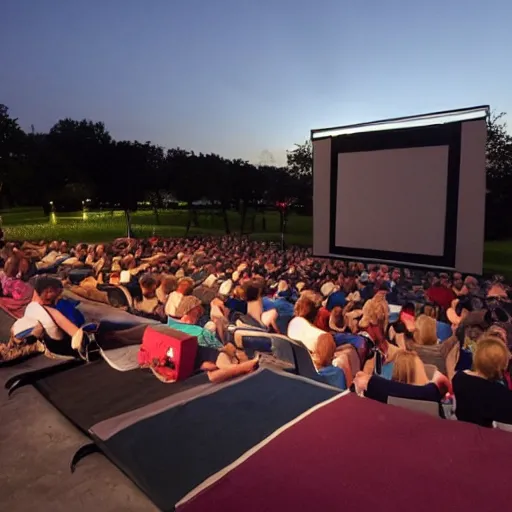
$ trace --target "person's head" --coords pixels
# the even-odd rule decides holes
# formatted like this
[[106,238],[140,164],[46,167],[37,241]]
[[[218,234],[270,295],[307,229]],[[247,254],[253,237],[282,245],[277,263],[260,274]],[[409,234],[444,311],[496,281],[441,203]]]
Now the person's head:
[[203,308],[200,300],[196,297],[192,295],[188,295],[183,297],[180,302],[176,310],[176,316],[181,319],[181,320],[191,324],[196,324],[202,315],[203,313]]
[[46,306],[51,306],[55,304],[62,293],[63,287],[62,283],[59,279],[51,277],[41,276],[35,281],[34,288],[38,298],[38,302]]
[[509,364],[511,355],[504,341],[498,337],[485,335],[476,342],[476,345],[473,356],[473,367],[476,372],[487,380],[499,380],[503,378],[503,375]]
[[102,244],[98,244],[96,247],[96,256],[97,258],[101,258],[105,253],[105,246]]
[[363,287],[367,285],[369,281],[369,274],[366,272],[362,272],[360,275],[358,280],[359,284]]
[[415,324],[414,338],[415,342],[421,345],[436,345],[438,341],[437,336],[437,327],[436,320],[428,315],[422,314],[416,319]]
[[148,273],[141,276],[139,280],[139,285],[140,285],[143,297],[146,298],[151,299],[155,297],[157,286],[158,288],[158,282],[156,278],[152,274]]
[[475,277],[471,276],[467,276],[464,282],[465,285],[470,293],[475,293],[477,292],[479,287],[478,282],[478,281]]
[[440,286],[446,287],[450,287],[451,283],[450,282],[449,275],[445,273],[441,273],[439,276],[439,280],[438,282]]
[[396,268],[394,268],[391,274],[391,279],[393,282],[397,282],[400,279],[401,275],[400,269]]
[[255,301],[261,298],[263,291],[263,286],[261,280],[254,279],[250,279],[243,284],[243,287],[245,292],[246,300],[249,302]]
[[490,298],[504,299],[508,299],[508,296],[506,291],[505,288],[502,283],[498,282],[496,282],[491,285],[487,293],[487,297]]
[[315,351],[310,355],[317,370],[331,365],[333,360],[334,354],[336,349],[336,345],[332,335],[328,333],[326,333],[319,336],[316,344]]
[[376,283],[374,290],[375,295],[373,296],[375,297],[379,300],[385,300],[387,294],[390,290],[389,282],[385,281],[381,281],[381,282]]
[[315,294],[311,294],[303,293],[296,303],[294,308],[294,312],[295,316],[304,318],[312,324],[315,320],[316,316],[321,305],[315,299],[312,295],[317,295]]
[[175,276],[171,275],[165,275],[161,278],[160,287],[161,289],[165,295],[168,295],[177,289],[178,283],[178,282]]
[[472,311],[467,314],[456,329],[455,333],[459,341],[463,346],[465,348],[474,352],[477,343],[487,329],[491,326],[491,322],[489,318],[489,312],[485,310],[480,310],[476,311]]
[[240,300],[246,300],[245,289],[241,286],[236,286],[233,292],[233,297]]
[[193,291],[194,287],[194,280],[188,277],[184,277],[180,279],[179,279],[176,292],[180,293],[185,296],[191,295]]
[[4,265],[4,272],[6,276],[6,277],[11,278],[17,278],[16,277],[20,271],[20,260],[21,259],[16,256],[10,256],[6,261]]
[[415,384],[417,379],[417,369],[418,357],[416,353],[404,350],[398,350],[394,358],[394,363],[392,375],[392,380],[398,382],[409,384]]
[[332,309],[329,320],[329,328],[333,331],[340,332],[344,331],[345,327],[345,322],[344,311],[342,307],[337,306]]
[[458,272],[455,272],[453,275],[453,288],[454,288],[458,291],[462,290],[464,283],[462,276],[462,274]]

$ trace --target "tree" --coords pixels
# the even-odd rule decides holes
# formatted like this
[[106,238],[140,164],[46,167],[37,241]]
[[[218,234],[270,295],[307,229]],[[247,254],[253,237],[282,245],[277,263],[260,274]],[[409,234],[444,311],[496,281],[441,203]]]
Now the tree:
[[64,191],[69,189],[69,184],[75,184],[74,190],[78,190],[77,184],[83,184],[82,190],[92,194],[101,201],[109,194],[111,182],[116,181],[110,179],[112,170],[109,166],[111,155],[112,138],[103,123],[84,119],[79,121],[67,118],[57,122],[50,130],[42,142],[44,146],[42,150],[43,162],[39,162],[45,175],[45,183],[52,196],[60,197],[60,207],[69,210],[77,210],[85,198],[72,195],[66,196]]
[[29,170],[26,159],[26,135],[19,126],[17,119],[11,118],[7,106],[0,104],[0,196],[3,200],[9,196],[12,198],[13,191],[22,179],[28,188],[31,176],[28,175]]
[[147,154],[147,150],[146,146],[138,142],[124,141],[118,141],[108,145],[108,154],[107,161],[109,168],[109,179],[104,181],[101,188],[97,191],[99,198],[111,204],[113,208],[119,207],[124,211],[127,225],[128,238],[134,236],[131,223],[131,212],[136,211],[138,202],[144,198],[144,171],[146,166]]
[[312,176],[313,161],[312,148],[312,142],[308,139],[302,144],[295,144],[295,149],[287,152],[287,162],[288,170],[292,176],[299,178]]
[[512,229],[508,220],[512,212],[512,138],[508,132],[506,124],[503,120],[504,113],[492,115],[488,122],[488,131],[486,149],[487,193],[486,208],[486,239],[506,238],[512,236]]
[[203,163],[199,157],[192,152],[187,151],[179,148],[168,150],[166,159],[167,161],[168,172],[172,177],[171,189],[179,200],[187,203],[189,213],[186,230],[187,236],[192,225],[199,227],[199,222],[195,203],[207,195],[207,182]]
[[312,209],[313,183],[313,163],[312,144],[309,139],[302,144],[296,144],[294,150],[287,152],[287,160],[288,172],[295,180],[297,186],[296,193],[297,200],[305,209],[305,211],[310,213]]

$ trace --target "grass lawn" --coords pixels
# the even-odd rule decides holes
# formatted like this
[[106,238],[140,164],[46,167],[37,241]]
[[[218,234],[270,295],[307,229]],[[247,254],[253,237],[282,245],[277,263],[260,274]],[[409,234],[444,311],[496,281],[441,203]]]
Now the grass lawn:
[[[126,235],[125,221],[123,212],[89,212],[85,218],[83,212],[67,212],[45,217],[41,208],[25,208],[0,211],[6,238],[13,240],[42,240],[63,239],[73,243],[82,242],[106,242]],[[137,236],[144,237],[155,235],[166,237],[184,236],[189,213],[184,210],[161,210],[159,214],[161,224],[157,224],[153,211],[138,211],[132,215],[133,228]],[[508,278],[512,278],[512,241],[486,242],[484,258],[485,271],[505,274]],[[266,231],[263,230],[263,215],[248,212],[245,229],[249,231],[254,223],[254,229],[250,236],[255,239],[264,240],[280,240],[278,212],[265,213]],[[307,216],[290,215],[287,226],[286,242],[289,244],[310,245],[312,240],[312,218]],[[193,227],[190,231],[190,235],[205,234],[224,235],[224,224],[222,218],[214,212],[201,211],[199,215],[199,227]],[[229,222],[232,233],[238,233],[240,229],[240,215],[235,212],[229,212]]]

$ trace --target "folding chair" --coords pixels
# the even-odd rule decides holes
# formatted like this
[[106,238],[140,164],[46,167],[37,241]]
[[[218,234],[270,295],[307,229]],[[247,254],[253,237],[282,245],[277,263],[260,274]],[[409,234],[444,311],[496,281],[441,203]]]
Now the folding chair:
[[397,406],[404,408],[414,411],[424,413],[434,417],[441,418],[439,411],[439,404],[435,402],[426,401],[422,400],[415,400],[396,397],[388,397],[387,404]]

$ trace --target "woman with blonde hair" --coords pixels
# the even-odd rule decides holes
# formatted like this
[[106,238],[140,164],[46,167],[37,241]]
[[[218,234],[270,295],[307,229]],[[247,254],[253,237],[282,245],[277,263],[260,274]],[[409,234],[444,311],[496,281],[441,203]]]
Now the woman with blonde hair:
[[435,319],[425,314],[421,314],[423,315],[419,315],[415,322],[415,329],[413,334],[414,342],[419,345],[428,346],[436,345],[438,343],[437,332],[437,324]]
[[424,365],[416,353],[414,352],[403,350],[398,350],[394,356],[392,362],[393,362],[392,381],[401,382],[406,384],[425,385],[428,381]]
[[358,393],[386,404],[389,397],[393,397],[434,402],[439,403],[444,395],[450,390],[450,383],[444,375],[437,371],[433,372],[432,379],[428,378],[425,368],[416,353],[404,350],[397,350],[392,359],[394,364],[391,381],[377,375],[370,375],[364,372],[359,372],[354,379],[355,386]]
[[492,427],[494,421],[507,424],[512,424],[512,393],[503,382],[504,375],[509,365],[511,355],[504,341],[498,337],[485,334],[477,341],[473,357],[473,370],[467,370],[456,373],[452,381],[456,402],[456,415],[458,420],[474,423],[486,427]]

